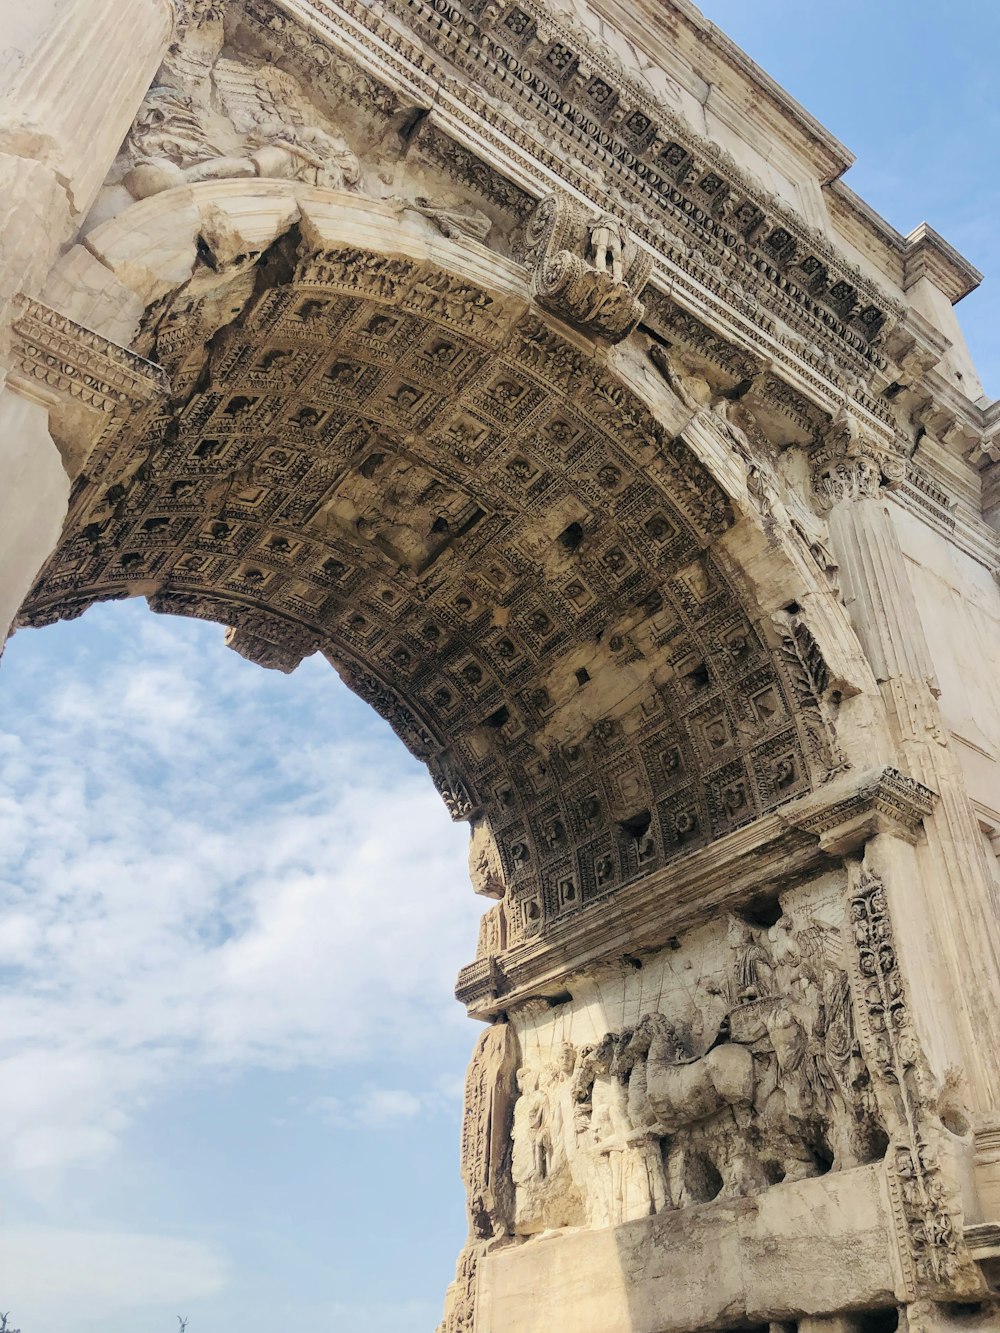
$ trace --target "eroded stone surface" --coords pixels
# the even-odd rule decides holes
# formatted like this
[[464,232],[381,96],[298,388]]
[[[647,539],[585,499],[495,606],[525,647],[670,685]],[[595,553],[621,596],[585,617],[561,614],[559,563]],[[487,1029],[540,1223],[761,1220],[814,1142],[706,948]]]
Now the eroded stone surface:
[[[98,600],[141,594],[155,610],[219,621],[234,652],[283,672],[318,650],[426,763],[453,816],[470,822],[470,879],[491,903],[457,992],[484,1028],[468,1074],[461,1146],[471,1232],[447,1300],[444,1333],[686,1333],[727,1326],[849,1333],[997,1326],[991,1294],[1000,1281],[1000,873],[997,527],[998,410],[984,402],[952,307],[980,276],[926,225],[903,239],[836,182],[851,156],[684,2],[319,0],[291,9],[261,0],[185,0],[168,35],[163,6],[150,0],[34,5],[0,71],[0,166],[7,182],[0,318],[4,373],[3,606],[25,627],[73,617]],[[95,87],[94,44],[138,42],[128,79]]]

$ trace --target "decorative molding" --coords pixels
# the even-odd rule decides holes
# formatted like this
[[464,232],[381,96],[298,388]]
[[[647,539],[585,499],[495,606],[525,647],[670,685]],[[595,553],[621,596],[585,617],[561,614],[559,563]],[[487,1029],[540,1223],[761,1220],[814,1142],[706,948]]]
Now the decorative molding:
[[915,779],[892,768],[887,768],[867,779],[848,797],[813,813],[798,821],[799,826],[816,835],[824,851],[833,854],[844,854],[855,849],[870,837],[881,832],[890,832],[911,842],[917,839],[923,820],[932,815],[938,795]]
[[620,221],[612,215],[589,216],[581,205],[561,194],[552,194],[541,201],[525,227],[525,256],[533,266],[533,291],[540,304],[566,321],[613,342],[621,341],[642,319],[644,308],[639,298],[649,278],[653,260],[646,251],[638,249]]
[[[766,202],[732,162],[726,169],[754,216],[767,217],[761,203],[779,211],[781,225],[746,228],[730,186],[721,185],[714,199],[701,188],[719,175],[704,154],[726,155],[704,143],[683,148],[675,165],[655,157],[691,139],[682,124],[668,142],[652,128],[660,114],[673,124],[667,108],[653,109],[646,162],[628,133],[619,141],[620,122],[628,123],[617,93],[594,120],[587,95],[580,104],[580,120],[564,123],[563,94],[576,92],[581,63],[575,55],[567,81],[559,82],[559,111],[526,84],[507,60],[512,33],[503,23],[486,29],[475,15],[464,17],[456,4],[395,1],[396,12],[449,61],[454,59],[471,77],[468,84],[457,81],[379,12],[356,0],[335,4],[316,0],[302,20],[325,28],[331,42],[363,55],[366,69],[379,68],[387,85],[397,86],[433,105],[416,142],[433,139],[439,161],[447,159],[465,182],[484,194],[483,164],[475,155],[480,143],[501,167],[519,199],[525,186],[542,197],[560,180],[596,210],[615,213],[661,260],[656,281],[686,290],[692,282],[696,309],[707,300],[723,325],[738,320],[737,338],[762,337],[781,377],[811,382],[824,400],[842,401],[846,392],[877,429],[891,429],[890,405],[864,387],[870,375],[882,376],[886,363],[871,341],[875,309],[891,312],[886,330],[904,311],[853,269],[843,279],[832,274],[829,244],[768,196]],[[264,6],[258,1],[260,31],[271,41],[278,32],[292,51],[294,20],[281,14],[266,22]],[[771,338],[760,328],[764,306],[802,332],[800,336]],[[778,241],[809,238],[802,273]],[[513,98],[525,100],[536,131],[500,108]],[[850,328],[851,291],[868,301]],[[732,305],[741,290],[747,292],[747,318],[741,318]],[[586,51],[587,68],[598,72],[604,62],[600,52]],[[817,298],[824,292],[834,293],[839,316]],[[580,154],[593,154],[595,171],[583,169]],[[491,99],[479,92],[487,85],[495,90]],[[756,246],[758,231],[767,243]]]
[[891,448],[863,433],[856,419],[845,411],[834,421],[821,444],[811,452],[812,481],[815,494],[821,505],[827,509],[842,501],[878,497],[885,488],[896,488],[906,479],[907,460],[901,448]]
[[[912,840],[937,801],[934,793],[905,774],[890,768],[858,775],[843,775],[809,795],[796,800],[616,890],[613,910],[595,915],[583,912],[549,924],[543,937],[525,939],[496,955],[480,958],[460,971],[456,993],[475,1018],[488,1019],[531,997],[559,994],[569,974],[605,959],[657,949],[721,912],[735,909],[757,896],[768,881],[803,876],[829,864],[829,858],[857,853],[876,832],[889,831]],[[510,891],[503,910],[512,914]]]
[[960,1212],[942,1161],[942,1133],[930,1104],[927,1073],[910,1012],[906,985],[900,968],[884,884],[879,875],[864,869],[859,871],[850,895],[851,977],[861,1046],[886,1118],[893,1130],[886,1159],[890,1195],[911,1301],[917,1294],[980,1294],[981,1281],[963,1244]]
[[[611,170],[620,188],[631,188],[636,201],[659,208],[677,221],[685,214],[708,240],[743,247],[749,265],[796,300],[815,307],[823,322],[864,353],[889,317],[902,315],[902,307],[829,246],[829,242],[751,180],[723,150],[695,137],[678,115],[635,84],[607,48],[599,48],[593,34],[554,15],[538,0],[501,8],[451,0],[389,0],[388,6],[443,58],[467,74],[474,84],[507,101],[516,97],[564,148],[566,164],[587,148]],[[357,13],[351,0],[342,7]],[[333,8],[319,0],[318,9]]]
[[12,327],[12,354],[16,372],[57,401],[73,402],[98,412],[120,415],[131,413],[156,401],[170,390],[165,370],[86,328],[37,300],[21,295],[15,299],[15,316]]

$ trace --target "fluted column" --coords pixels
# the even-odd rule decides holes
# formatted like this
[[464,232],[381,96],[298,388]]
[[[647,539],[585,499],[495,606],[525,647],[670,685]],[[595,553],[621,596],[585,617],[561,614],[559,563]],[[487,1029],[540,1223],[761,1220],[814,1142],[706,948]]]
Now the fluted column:
[[906,969],[914,993],[915,1017],[938,1079],[957,1069],[965,1078],[970,1111],[984,1124],[1000,1105],[1000,918],[984,842],[940,713],[930,655],[904,557],[888,509],[884,484],[892,479],[900,460],[859,439],[853,430],[842,428],[837,437],[816,455],[813,477],[816,490],[829,509],[830,538],[841,571],[841,590],[853,624],[878,681],[900,754],[900,767],[940,795],[934,814],[925,824],[926,842],[915,861],[898,865],[896,903],[902,939],[906,941]]

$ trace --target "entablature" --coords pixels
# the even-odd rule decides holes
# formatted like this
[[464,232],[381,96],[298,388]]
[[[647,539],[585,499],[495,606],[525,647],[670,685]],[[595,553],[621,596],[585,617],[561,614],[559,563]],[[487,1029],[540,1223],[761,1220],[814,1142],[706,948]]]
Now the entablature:
[[[983,429],[983,412],[936,370],[951,345],[941,332],[907,303],[903,285],[927,274],[955,300],[979,278],[970,266],[926,226],[903,238],[839,182],[835,187],[842,208],[857,213],[873,246],[886,251],[886,282],[879,282],[744,171],[726,152],[694,133],[682,117],[629,75],[611,49],[597,50],[586,30],[532,0],[517,6],[443,0],[392,0],[375,12],[359,0],[247,0],[238,28],[305,69],[338,49],[359,71],[358,101],[378,104],[405,138],[404,153],[442,168],[478,201],[506,210],[518,235],[543,198],[559,193],[582,207],[618,216],[653,262],[644,321],[668,340],[703,339],[699,324],[723,344],[712,356],[745,361],[791,441],[816,436],[845,404],[871,434],[908,452],[920,423],[910,419],[913,402],[940,399],[973,435],[961,445],[968,452]],[[696,22],[686,7],[675,7],[679,27]]]

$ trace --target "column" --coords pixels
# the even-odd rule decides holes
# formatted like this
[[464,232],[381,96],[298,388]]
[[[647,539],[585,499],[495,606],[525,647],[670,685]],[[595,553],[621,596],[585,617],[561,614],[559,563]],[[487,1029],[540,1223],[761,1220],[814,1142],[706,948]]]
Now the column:
[[985,847],[938,709],[930,656],[903,556],[888,510],[884,486],[900,462],[842,426],[837,437],[815,455],[813,478],[818,494],[829,508],[830,537],[841,572],[841,589],[850,617],[877,679],[900,754],[900,767],[939,794],[934,815],[925,822],[926,843],[908,869],[900,862],[894,877],[899,887],[895,920],[916,1010],[915,1019],[937,1078],[957,1069],[966,1079],[969,1108],[979,1124],[987,1122],[1000,1103],[1000,922]]
[[48,430],[48,405],[7,388],[0,395],[0,641],[30,588],[32,580],[58,540],[69,496],[70,482]]
[[0,152],[41,163],[62,182],[74,216],[82,217],[93,202],[164,55],[172,32],[173,14],[171,0],[36,0],[13,8],[4,21],[14,32],[0,64]]

